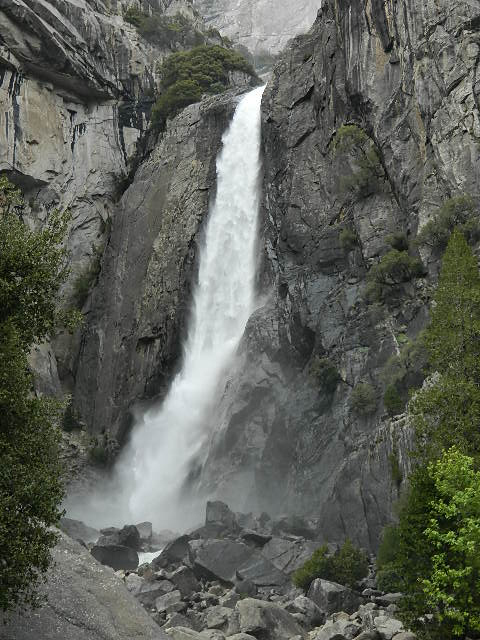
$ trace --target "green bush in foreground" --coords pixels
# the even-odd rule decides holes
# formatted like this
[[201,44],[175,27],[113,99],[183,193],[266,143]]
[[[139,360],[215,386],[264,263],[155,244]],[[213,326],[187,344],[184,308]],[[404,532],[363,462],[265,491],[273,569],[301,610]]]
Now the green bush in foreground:
[[229,73],[233,71],[240,71],[258,79],[252,67],[242,55],[233,50],[214,45],[215,46],[198,46],[191,50],[173,54],[166,58],[159,70],[161,78],[160,95],[152,111],[152,120],[155,126],[161,129],[164,128],[167,119],[175,115],[188,105],[199,101],[203,94],[215,95],[227,89],[229,81]]
[[295,572],[292,579],[295,585],[300,588],[307,590],[314,579],[319,578],[331,581],[354,588],[359,582],[368,575],[368,560],[366,554],[347,540],[341,548],[334,555],[328,555],[328,549],[326,545],[320,547],[304,565]]
[[384,255],[378,263],[372,267],[368,273],[367,280],[366,298],[371,302],[378,302],[383,301],[403,283],[409,282],[415,278],[421,277],[424,273],[424,268],[420,259],[411,256],[404,250],[400,251],[392,248],[388,253]]
[[47,398],[38,398],[32,392],[33,383],[27,359],[33,344],[43,341],[63,321],[74,322],[76,316],[57,311],[58,288],[66,278],[65,252],[61,245],[67,226],[68,216],[54,212],[42,231],[31,231],[21,220],[23,205],[20,193],[4,176],[0,176],[0,467],[0,610],[6,612],[18,606],[38,604],[36,590],[51,562],[50,549],[55,543],[56,535],[51,528],[61,515],[59,505],[63,495],[59,461],[59,431],[55,425],[59,420],[61,408],[57,402]]

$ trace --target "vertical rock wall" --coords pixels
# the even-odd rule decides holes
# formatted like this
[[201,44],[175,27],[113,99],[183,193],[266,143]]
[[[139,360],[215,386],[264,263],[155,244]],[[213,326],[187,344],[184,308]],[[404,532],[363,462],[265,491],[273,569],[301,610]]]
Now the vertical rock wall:
[[[479,200],[480,133],[478,107],[479,82],[480,4],[457,1],[392,0],[380,1],[326,0],[310,34],[297,38],[277,65],[263,99],[263,128],[265,164],[261,288],[265,302],[250,321],[237,367],[227,388],[203,471],[202,489],[225,497],[242,508],[251,505],[271,511],[301,511],[320,516],[322,535],[332,540],[347,536],[366,546],[375,547],[382,525],[388,520],[398,489],[392,466],[407,470],[408,430],[402,422],[390,423],[383,408],[384,366],[406,338],[414,338],[427,321],[427,304],[439,262],[422,249],[422,258],[430,273],[403,286],[400,295],[385,305],[368,305],[364,296],[367,272],[389,250],[387,235],[404,231],[414,252],[416,231],[448,197],[467,193]],[[354,198],[339,187],[339,177],[351,174],[352,159],[333,152],[335,134],[343,124],[357,124],[377,147],[385,178],[381,188]],[[309,370],[316,357],[327,357],[342,376],[333,397],[321,390]],[[351,390],[360,382],[371,383],[376,393],[377,409],[373,416],[356,417],[350,409]],[[358,245],[348,252],[341,245],[338,234],[347,225],[358,235]]]

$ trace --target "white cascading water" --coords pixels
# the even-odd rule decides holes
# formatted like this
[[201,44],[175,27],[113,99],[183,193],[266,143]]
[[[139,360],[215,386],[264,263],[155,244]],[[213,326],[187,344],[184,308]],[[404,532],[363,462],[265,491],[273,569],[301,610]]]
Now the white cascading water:
[[[222,379],[242,337],[247,321],[255,307],[255,285],[257,221],[259,204],[260,150],[260,107],[263,88],[258,88],[244,96],[237,107],[231,125],[223,137],[223,148],[217,159],[217,196],[210,212],[200,257],[199,273],[182,367],[161,407],[145,413],[141,424],[134,427],[130,444],[118,462],[115,494],[111,496],[117,505],[112,504],[118,523],[150,520],[158,528],[175,528],[182,529],[196,522],[199,515],[181,492],[192,462],[200,451],[212,429],[208,419],[217,400]],[[105,518],[114,518],[103,497],[91,517],[100,526]]]

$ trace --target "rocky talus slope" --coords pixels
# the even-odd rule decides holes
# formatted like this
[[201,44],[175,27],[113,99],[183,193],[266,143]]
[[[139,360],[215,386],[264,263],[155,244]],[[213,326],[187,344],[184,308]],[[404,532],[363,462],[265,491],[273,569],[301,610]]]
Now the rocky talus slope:
[[[63,534],[54,554],[59,563],[44,589],[50,603],[33,614],[12,620],[0,633],[2,640],[33,640],[40,637],[45,640],[106,640],[112,638],[194,640],[350,640],[416,640],[395,615],[401,594],[387,594],[376,590],[373,565],[368,576],[355,590],[317,577],[305,593],[292,585],[291,576],[322,543],[315,539],[316,523],[297,517],[272,519],[265,513],[259,517],[232,512],[224,502],[207,503],[205,525],[190,533],[170,540],[150,563],[139,564],[139,549],[156,549],[161,542],[149,522],[96,532],[77,521],[64,520],[60,526],[70,535],[80,540],[84,547]],[[332,545],[328,553],[336,552]]]
[[220,30],[223,35],[230,37],[233,41],[246,47],[254,54],[266,53],[277,54],[284,48],[288,41],[298,34],[307,32],[311,26],[321,5],[321,0],[297,0],[293,2],[285,0],[194,0],[194,5],[204,17],[207,23]]
[[[267,301],[249,321],[240,357],[223,399],[203,476],[204,486],[241,508],[243,498],[260,509],[314,513],[320,520],[320,529],[328,540],[350,537],[373,549],[407,471],[408,432],[402,419],[388,420],[382,400],[386,384],[384,366],[408,339],[413,339],[427,321],[427,305],[439,260],[425,246],[419,251],[428,274],[400,286],[386,304],[368,304],[364,298],[368,272],[389,249],[387,236],[398,231],[408,236],[411,254],[419,256],[414,240],[418,230],[451,197],[468,193],[478,204],[480,146],[479,99],[480,3],[445,0],[433,2],[421,0],[361,3],[351,0],[326,0],[311,33],[297,38],[274,70],[263,99],[264,195],[262,214],[262,256],[261,289]],[[356,193],[342,188],[341,176],[352,176],[353,156],[335,152],[335,136],[346,123],[370,139],[377,149],[381,184]],[[358,416],[350,409],[352,390],[361,381],[373,386],[376,407],[372,415]],[[316,358],[327,358],[342,378],[333,393],[323,390],[311,372]],[[339,234],[347,226],[355,236],[353,246],[342,246]]]

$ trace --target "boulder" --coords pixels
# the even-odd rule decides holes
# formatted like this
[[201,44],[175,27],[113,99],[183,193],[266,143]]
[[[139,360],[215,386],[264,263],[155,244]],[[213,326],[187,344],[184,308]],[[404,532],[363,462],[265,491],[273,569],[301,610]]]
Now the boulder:
[[229,620],[233,613],[232,609],[218,605],[207,610],[206,617],[206,625],[208,629],[226,629]]
[[96,542],[96,546],[107,546],[116,545],[125,546],[138,551],[141,546],[140,535],[138,529],[133,525],[126,525],[121,529],[111,533],[102,535]]
[[247,598],[239,602],[236,606],[236,611],[238,614],[238,624],[241,632],[252,635],[263,640],[289,640],[293,636],[298,635],[302,638],[306,637],[304,631],[291,614],[286,611],[278,605],[268,602]]
[[378,604],[386,607],[392,604],[397,604],[401,601],[404,596],[402,593],[387,593],[382,595],[374,597],[373,600]]
[[269,542],[273,537],[269,534],[264,534],[250,529],[242,530],[241,538],[247,542],[247,543],[251,543],[259,547],[262,547]]
[[152,523],[147,521],[140,523],[136,524],[135,526],[139,533],[140,539],[143,542],[150,542],[153,534]]
[[[233,588],[224,595],[220,597],[219,602],[220,605],[233,609],[236,605],[240,598],[240,594],[236,592]],[[253,594],[248,594],[251,595]]]
[[347,618],[341,618],[334,621],[332,620],[328,621],[322,628],[315,633],[312,640],[352,640],[359,635],[362,626],[355,622],[350,620]]
[[209,540],[197,550],[193,568],[197,578],[205,578],[209,580],[219,580],[229,584],[233,584],[237,570],[248,563],[255,551],[250,547],[244,544],[228,540]]
[[169,577],[170,580],[182,594],[182,597],[189,597],[193,593],[201,590],[201,586],[196,577],[192,569],[185,566],[182,566],[172,573]]
[[301,540],[293,541],[278,537],[274,537],[263,546],[261,553],[278,569],[289,575],[302,566],[312,555],[316,550],[322,546],[319,542]]
[[169,542],[162,551],[152,562],[155,569],[164,568],[172,564],[184,562],[184,561],[191,562],[192,554],[189,544],[190,538],[188,535],[183,535]]
[[147,607],[152,607],[157,599],[162,596],[175,590],[175,586],[168,580],[155,580],[153,581],[144,581],[144,582],[139,591],[134,594],[137,600]]
[[282,586],[288,581],[288,577],[259,552],[256,551],[243,565],[238,567],[237,572],[237,577],[244,580],[249,580],[259,587],[268,586]]
[[235,580],[234,587],[234,591],[241,596],[247,596],[251,597],[256,595],[258,590],[255,584],[251,580],[245,579],[241,579],[237,576]]
[[142,607],[128,592],[123,582],[111,569],[96,562],[89,552],[65,534],[61,534],[59,541],[53,552],[54,564],[47,575],[47,582],[40,587],[40,595],[45,596],[47,600],[40,608],[33,611],[13,613],[7,624],[0,626],[0,639],[8,640],[169,640],[167,636],[159,628]]
[[386,615],[380,615],[374,619],[374,624],[382,639],[383,640],[391,640],[397,634],[404,630],[402,622],[394,618],[390,617]]
[[78,520],[63,517],[60,519],[59,528],[70,537],[76,540],[80,540],[86,543],[90,542],[94,542],[98,539],[100,532],[93,528]]
[[138,566],[139,560],[137,552],[129,547],[112,544],[113,545],[99,546],[95,545],[91,550],[92,556],[102,564],[110,567],[116,570],[135,570]]
[[194,565],[194,571],[197,577],[212,580],[218,579],[227,584],[234,584],[236,578],[240,580],[248,580],[258,586],[277,586],[284,585],[287,581],[287,577],[256,549],[242,543],[229,540],[210,540],[197,549]]
[[393,636],[393,640],[417,640],[417,636],[414,633],[410,632],[401,632]]
[[273,534],[277,535],[288,534],[312,540],[315,538],[316,532],[315,528],[303,517],[296,515],[288,515],[272,521],[270,527]]
[[206,514],[205,527],[216,527],[230,531],[235,531],[239,529],[234,512],[232,512],[226,504],[220,501],[208,501],[206,508]]
[[315,603],[310,598],[303,596],[299,596],[285,607],[287,611],[293,614],[301,614],[305,619],[307,623],[310,627],[321,625],[325,619],[325,615]]
[[375,630],[370,630],[372,631],[365,631],[356,636],[356,640],[381,640],[381,637],[379,633]]
[[238,633],[240,634],[236,634],[229,636],[228,635],[228,640],[255,640],[257,639],[253,636],[248,634],[242,633]]
[[181,596],[180,591],[176,590],[162,595],[155,600],[155,608],[159,613],[168,612],[179,612],[185,610],[187,607],[186,603],[183,602]]
[[357,610],[364,601],[363,597],[349,588],[339,584],[321,579],[316,579],[311,584],[307,594],[308,598],[314,601],[321,610],[327,615],[329,615],[337,611],[344,611],[350,614]]
[[166,632],[170,638],[173,638],[173,640],[204,640],[204,637],[197,632],[187,627],[173,627],[166,629]]

